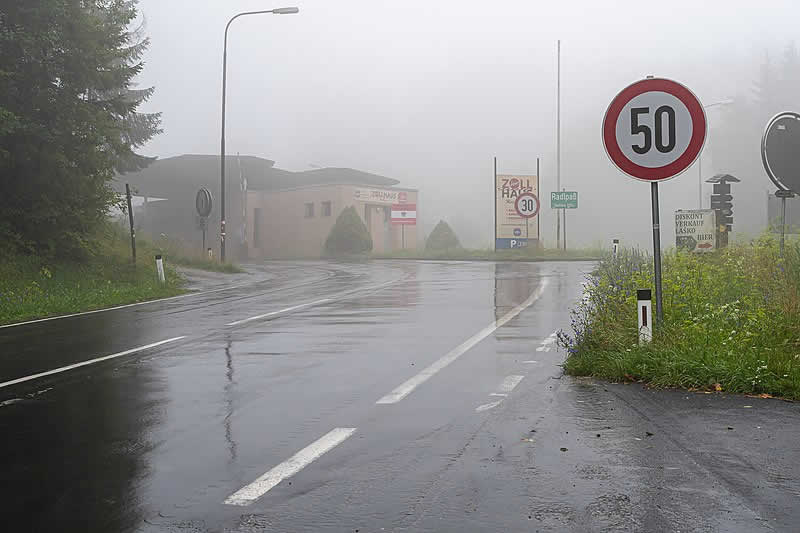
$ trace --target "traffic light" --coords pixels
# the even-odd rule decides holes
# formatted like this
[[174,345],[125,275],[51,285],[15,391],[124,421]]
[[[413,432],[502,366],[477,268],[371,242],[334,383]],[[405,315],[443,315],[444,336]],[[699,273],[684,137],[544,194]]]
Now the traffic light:
[[717,194],[717,186],[722,185],[721,189],[726,189],[730,192],[730,184],[714,184],[714,193],[711,197],[711,208],[717,211],[717,224],[721,226],[725,226],[727,232],[731,232],[733,221],[733,206],[732,202],[733,198],[731,194]]

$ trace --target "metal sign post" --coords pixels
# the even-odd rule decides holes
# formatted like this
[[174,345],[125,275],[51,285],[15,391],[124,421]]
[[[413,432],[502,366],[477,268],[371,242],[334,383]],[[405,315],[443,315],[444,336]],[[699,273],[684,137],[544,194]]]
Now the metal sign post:
[[780,244],[780,256],[784,254],[786,223],[786,199],[791,198],[800,193],[800,114],[793,112],[782,112],[773,117],[768,123],[762,138],[761,149],[763,165],[768,176],[778,189],[775,194],[782,201],[782,226]]
[[196,209],[198,214],[201,218],[201,223],[203,247],[202,250],[206,251],[206,234],[208,223],[208,217],[212,210],[213,198],[210,192],[206,187],[202,187],[198,192],[196,196]]
[[135,268],[136,262],[136,246],[135,237],[134,220],[134,216],[132,206],[132,198],[130,188],[128,183],[125,184],[126,190],[126,195],[130,229],[131,241],[132,258],[132,262]]
[[656,309],[656,323],[663,321],[663,310],[658,182],[670,179],[685,171],[698,157],[705,142],[707,127],[704,109],[697,97],[686,87],[674,80],[650,77],[634,83],[622,90],[612,101],[605,114],[602,127],[602,136],[604,147],[609,158],[620,170],[631,177],[651,184],[652,228],[653,232]]

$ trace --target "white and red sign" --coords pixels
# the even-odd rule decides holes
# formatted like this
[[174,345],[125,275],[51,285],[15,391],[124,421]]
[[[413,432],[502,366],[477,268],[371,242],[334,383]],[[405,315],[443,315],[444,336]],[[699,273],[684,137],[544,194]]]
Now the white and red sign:
[[391,220],[392,224],[409,225],[415,225],[417,218],[417,208],[416,204],[393,204],[391,208]]
[[685,86],[672,80],[659,78],[648,78],[636,82],[624,89],[613,99],[606,112],[603,122],[602,133],[605,150],[612,162],[621,170],[633,178],[649,182],[663,181],[676,176],[686,170],[700,154],[706,138],[707,126],[704,108],[696,96]]
[[538,214],[540,207],[540,203],[538,198],[535,194],[528,192],[519,195],[515,201],[515,208],[516,212],[519,216],[527,219],[534,217]]

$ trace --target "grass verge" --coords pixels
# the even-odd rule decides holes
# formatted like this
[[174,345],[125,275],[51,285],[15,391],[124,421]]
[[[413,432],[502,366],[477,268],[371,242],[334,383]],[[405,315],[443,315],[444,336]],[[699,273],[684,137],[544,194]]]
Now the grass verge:
[[134,269],[130,259],[129,240],[125,234],[109,226],[96,239],[95,248],[86,259],[81,261],[44,259],[36,256],[5,253],[0,259],[0,325],[33,319],[92,310],[178,295],[186,291],[181,288],[183,281],[166,256],[165,266],[166,284],[162,285],[158,281],[153,257],[158,251],[150,244],[137,240],[137,263]]
[[637,340],[636,289],[653,287],[652,258],[638,253],[624,250],[616,261],[606,257],[587,282],[584,299],[573,312],[571,332],[560,332],[559,341],[570,353],[564,365],[567,374],[597,377],[617,381],[643,381],[658,387],[679,387],[753,394],[765,394],[800,400],[800,244],[796,242],[787,246],[785,257],[780,259],[774,238],[766,236],[747,244],[737,244],[715,254],[693,255],[672,251],[665,254],[663,260],[664,323],[656,331],[652,343],[640,347]]

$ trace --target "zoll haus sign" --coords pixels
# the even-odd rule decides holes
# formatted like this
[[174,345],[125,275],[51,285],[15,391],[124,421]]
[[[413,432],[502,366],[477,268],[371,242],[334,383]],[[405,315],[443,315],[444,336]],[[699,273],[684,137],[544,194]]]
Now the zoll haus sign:
[[675,213],[676,239],[676,248],[691,252],[710,252],[716,249],[717,245],[716,211],[709,209],[707,210],[680,210]]
[[495,185],[496,219],[495,237],[497,249],[520,248],[528,246],[528,240],[535,240],[539,238],[539,219],[538,180],[537,176],[525,175],[503,175],[497,174]]
[[407,193],[404,191],[377,189],[371,189],[357,188],[354,192],[354,198],[356,201],[368,203],[389,205],[407,201]]

